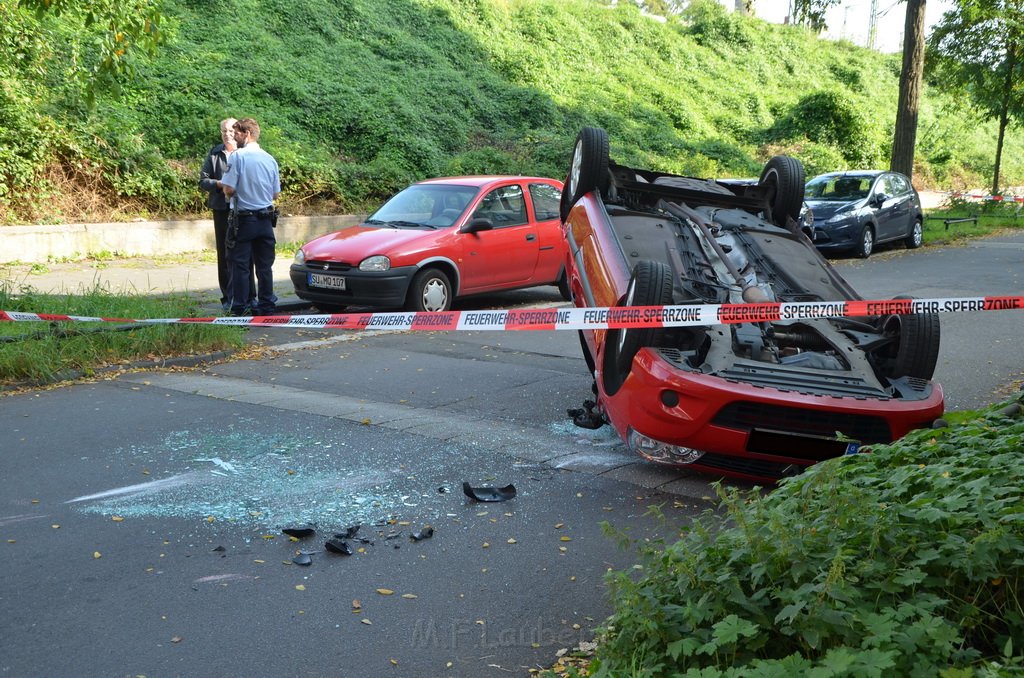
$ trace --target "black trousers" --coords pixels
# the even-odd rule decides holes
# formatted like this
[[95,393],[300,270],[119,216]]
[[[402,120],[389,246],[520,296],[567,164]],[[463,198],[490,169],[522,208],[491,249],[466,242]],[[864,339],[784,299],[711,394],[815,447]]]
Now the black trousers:
[[[258,315],[268,315],[273,313],[276,307],[277,298],[273,290],[273,266],[276,255],[275,251],[276,239],[270,218],[251,214],[238,217],[239,227],[235,246],[228,250],[231,266],[231,292],[229,301],[233,313],[240,314],[248,310]],[[255,266],[257,282],[257,294],[254,302],[249,295],[253,282],[251,271]]]
[[[222,305],[231,300],[231,267],[229,253],[225,245],[228,222],[229,210],[223,210],[213,209],[213,216],[217,259],[218,281],[221,294],[220,301]],[[250,293],[248,299],[250,303],[256,298],[256,288],[254,267],[250,277]]]

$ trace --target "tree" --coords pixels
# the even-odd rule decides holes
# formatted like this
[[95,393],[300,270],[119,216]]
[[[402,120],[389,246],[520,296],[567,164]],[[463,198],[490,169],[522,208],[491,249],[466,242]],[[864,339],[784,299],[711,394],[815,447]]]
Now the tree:
[[946,13],[934,30],[928,43],[931,80],[943,91],[963,98],[978,110],[984,119],[998,119],[998,137],[992,183],[992,193],[998,195],[1001,160],[1006,127],[1012,122],[1024,123],[1024,0],[958,0],[958,5]]
[[140,55],[151,56],[168,37],[162,10],[162,0],[16,0],[19,7],[35,12],[37,19],[48,15],[63,15],[73,20],[80,20],[87,31],[95,31],[99,37],[90,48],[90,60],[76,67],[74,75],[84,81],[87,97],[92,98],[98,90],[118,88],[121,82],[134,75],[134,58]]
[[925,57],[925,8],[926,0],[908,0],[905,23],[902,67],[890,165],[890,169],[912,177],[920,97]]
[[793,0],[792,9],[792,23],[803,25],[819,33],[827,27],[826,14],[830,8],[838,4],[840,0]]

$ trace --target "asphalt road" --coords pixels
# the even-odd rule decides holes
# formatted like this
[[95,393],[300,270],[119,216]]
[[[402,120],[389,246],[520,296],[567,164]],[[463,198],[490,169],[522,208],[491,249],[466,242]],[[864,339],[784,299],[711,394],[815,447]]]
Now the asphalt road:
[[[628,455],[609,429],[590,432],[570,426],[564,412],[589,395],[589,383],[574,333],[388,333],[353,335],[272,330],[275,351],[256,359],[227,362],[192,371],[144,372],[3,398],[0,410],[0,607],[0,676],[222,676],[226,675],[439,676],[525,675],[528,668],[550,665],[559,650],[588,639],[609,611],[603,577],[608,568],[629,568],[638,558],[602,532],[602,522],[639,540],[669,538],[711,504],[711,478],[653,467]],[[1024,235],[978,241],[966,247],[884,252],[866,261],[837,261],[839,269],[865,297],[1021,294]],[[1020,312],[944,315],[939,377],[953,407],[980,407],[1021,382]],[[460,492],[464,480],[476,486],[516,485],[518,496],[504,503],[475,503]],[[353,542],[350,556],[324,553],[325,538],[356,525],[367,543]],[[488,300],[484,304],[557,304],[557,296],[549,288]],[[294,543],[281,528],[314,524],[316,536]],[[311,566],[292,564],[297,551],[310,552]],[[415,542],[409,536],[430,525],[434,536]],[[650,506],[661,506],[667,521],[647,513]]]

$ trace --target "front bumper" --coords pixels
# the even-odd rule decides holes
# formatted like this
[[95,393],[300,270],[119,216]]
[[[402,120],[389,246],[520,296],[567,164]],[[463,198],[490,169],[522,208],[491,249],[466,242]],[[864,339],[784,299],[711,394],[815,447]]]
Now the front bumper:
[[852,249],[858,245],[860,236],[859,224],[853,221],[836,224],[830,224],[826,225],[822,222],[815,222],[813,229],[813,244],[821,251],[839,251]]
[[[290,268],[290,277],[297,296],[303,300],[341,306],[367,306],[383,308],[403,307],[410,282],[418,269],[412,266],[394,268],[383,272],[368,272],[349,267],[341,268],[336,264],[328,264],[329,268],[325,269],[322,263],[313,262],[305,264],[293,264]],[[345,278],[345,290],[321,288],[309,285],[309,274],[325,274]]]
[[[781,388],[680,369],[656,350],[647,348],[637,353],[631,373],[615,396],[601,395],[605,414],[625,441],[633,430],[656,441],[706,453],[695,461],[677,463],[706,471],[726,473],[756,481],[774,481],[824,459],[843,454],[842,437],[867,445],[891,442],[914,429],[928,426],[943,413],[943,396],[940,385],[926,381],[900,382],[910,397],[872,397],[861,393],[836,390],[834,395],[826,394],[820,385],[810,388]],[[663,458],[656,459],[660,463],[673,463]]]

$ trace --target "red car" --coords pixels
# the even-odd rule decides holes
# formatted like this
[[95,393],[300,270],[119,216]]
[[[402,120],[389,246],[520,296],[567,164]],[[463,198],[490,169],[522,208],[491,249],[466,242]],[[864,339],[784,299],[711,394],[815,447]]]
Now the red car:
[[[944,412],[942,388],[931,380],[939,350],[938,314],[891,315],[867,317],[800,318],[670,328],[660,327],[581,331],[581,347],[595,381],[596,400],[573,412],[578,425],[593,427],[609,422],[632,450],[652,461],[769,482],[794,474],[817,461],[858,450],[858,446],[893,441],[915,428],[928,426]],[[566,265],[572,298],[577,307],[666,306],[791,302],[825,302],[861,299],[816,250],[797,220],[803,203],[804,173],[799,161],[782,155],[769,160],[758,183],[728,183],[629,168],[609,161],[607,133],[597,128],[584,128],[578,137],[560,205],[569,249]]]
[[473,176],[432,179],[414,184],[394,196],[361,224],[316,238],[301,247],[289,272],[297,295],[327,312],[337,312],[348,306],[403,307],[412,311],[449,311],[456,297],[556,283],[565,298],[569,299],[564,270],[566,247],[558,219],[562,183],[548,178],[508,176]]

